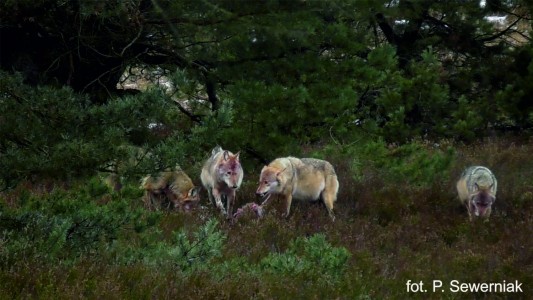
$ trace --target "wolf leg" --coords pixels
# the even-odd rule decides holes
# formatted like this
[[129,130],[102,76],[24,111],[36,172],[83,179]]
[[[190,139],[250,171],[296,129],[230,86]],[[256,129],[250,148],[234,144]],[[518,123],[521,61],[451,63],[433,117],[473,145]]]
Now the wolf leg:
[[216,207],[216,203],[212,193],[212,188],[207,188],[208,196],[209,201],[213,204],[212,205]]
[[334,198],[330,197],[332,196],[327,194],[328,193],[323,192],[323,201],[328,211],[328,213],[330,217],[334,222],[335,220],[335,216],[333,210],[333,206]]
[[473,221],[473,214],[471,210],[470,206],[468,202],[466,202],[465,205],[467,209],[470,222],[471,221]]
[[170,209],[172,203],[174,207],[177,207],[179,203],[177,195],[175,194],[173,190],[167,187],[167,188],[164,189],[166,198],[167,202],[168,201],[167,205],[167,209]]
[[216,207],[225,215],[227,215],[227,213],[222,202],[221,195],[219,191],[216,189],[214,187],[212,191],[213,195],[216,205]]
[[286,213],[282,216],[286,218],[289,216],[292,200],[292,193],[287,195],[286,196]]
[[226,196],[226,200],[227,212],[226,217],[229,219],[233,218],[232,217],[232,207],[234,203],[236,198],[236,194],[235,190],[233,190],[227,195]]
[[336,200],[338,189],[338,181],[336,177],[332,177],[330,176],[326,178],[326,186],[324,190],[322,192],[322,199],[328,211],[329,215],[334,222],[335,218],[333,210],[334,203]]

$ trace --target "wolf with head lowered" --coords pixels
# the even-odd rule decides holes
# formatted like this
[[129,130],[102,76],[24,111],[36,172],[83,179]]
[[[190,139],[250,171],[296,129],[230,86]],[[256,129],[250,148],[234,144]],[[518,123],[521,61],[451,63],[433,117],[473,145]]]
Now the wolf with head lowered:
[[195,187],[189,176],[177,165],[173,170],[169,168],[153,176],[149,175],[142,179],[141,188],[146,192],[143,200],[147,208],[158,209],[166,204],[168,205],[173,204],[174,208],[186,212],[190,211],[197,206],[200,200],[199,195],[199,187]]
[[259,186],[255,194],[265,198],[261,206],[263,206],[269,200],[272,195],[280,195],[285,198],[287,207],[284,216],[288,218],[293,198],[302,200],[313,201],[321,200],[325,205],[331,218],[334,220],[333,205],[336,200],[339,187],[339,184],[336,173],[332,165],[328,162],[320,159],[308,158],[285,157],[276,159],[267,166],[264,166],[261,172]]
[[472,220],[477,217],[488,219],[491,213],[491,205],[496,201],[497,181],[494,175],[488,168],[481,166],[473,166],[468,168],[462,173],[461,177],[457,183],[457,189],[460,200],[467,208],[470,220]]
[[[237,189],[240,187],[243,179],[243,170],[239,160],[239,152],[235,154],[227,150],[223,150],[219,145],[213,149],[210,157],[205,163],[202,169],[201,176],[201,180],[204,187],[207,190],[210,201],[228,218],[232,218],[232,207],[235,201]],[[226,201],[226,206],[225,208],[222,201],[224,197]]]

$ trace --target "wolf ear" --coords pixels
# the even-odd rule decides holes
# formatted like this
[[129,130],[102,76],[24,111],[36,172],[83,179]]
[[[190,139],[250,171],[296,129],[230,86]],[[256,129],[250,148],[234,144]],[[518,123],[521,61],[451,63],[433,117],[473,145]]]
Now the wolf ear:
[[223,154],[223,157],[226,162],[229,158],[229,155],[228,150],[225,150]]
[[276,173],[276,177],[280,177],[278,176],[288,168],[284,168],[284,169]]
[[234,157],[238,162],[239,160],[239,159],[240,151],[238,152],[234,155]]

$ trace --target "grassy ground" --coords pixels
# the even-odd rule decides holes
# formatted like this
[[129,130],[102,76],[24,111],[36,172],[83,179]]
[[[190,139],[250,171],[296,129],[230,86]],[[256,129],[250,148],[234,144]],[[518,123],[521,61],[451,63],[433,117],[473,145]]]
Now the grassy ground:
[[[2,196],[0,255],[2,259],[0,277],[0,299],[28,298],[183,299],[461,299],[483,298],[492,299],[531,299],[533,295],[533,159],[533,143],[498,140],[457,147],[444,176],[422,185],[393,177],[385,166],[381,168],[370,162],[356,172],[349,157],[341,154],[328,157],[337,169],[341,186],[335,209],[337,217],[335,223],[330,220],[323,205],[294,201],[289,219],[280,217],[284,204],[275,199],[269,205],[266,217],[259,220],[246,216],[233,223],[224,221],[213,208],[207,207],[190,214],[144,211],[135,188],[117,193],[104,192],[94,182],[91,189],[83,186],[63,187],[28,184]],[[465,208],[460,205],[455,192],[455,182],[465,166],[482,163],[492,169],[499,181],[499,189],[490,222],[469,222]],[[452,293],[450,283],[454,280],[470,283],[521,282],[522,293]],[[238,197],[239,205],[258,200],[254,194],[258,173],[246,174]],[[426,293],[407,292],[408,280],[414,283],[423,282]],[[433,280],[441,280],[444,286],[433,292]],[[214,219],[218,222],[210,231],[205,228],[205,224]],[[50,230],[37,231],[34,226],[44,226]],[[50,218],[57,215],[66,216],[52,222]],[[198,250],[204,246],[220,251]],[[98,234],[89,237],[95,227]],[[116,216],[106,220],[103,215]],[[33,237],[29,242],[23,236]],[[56,230],[58,238],[52,239]]]

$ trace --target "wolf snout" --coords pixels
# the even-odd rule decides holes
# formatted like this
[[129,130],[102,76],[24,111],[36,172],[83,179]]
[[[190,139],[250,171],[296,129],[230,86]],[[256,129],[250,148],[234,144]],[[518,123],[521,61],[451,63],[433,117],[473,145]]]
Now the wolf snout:
[[262,197],[263,197],[267,194],[264,192],[263,192],[256,191],[256,195]]

